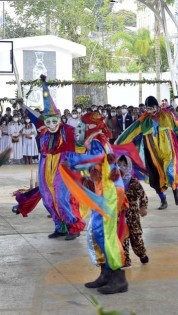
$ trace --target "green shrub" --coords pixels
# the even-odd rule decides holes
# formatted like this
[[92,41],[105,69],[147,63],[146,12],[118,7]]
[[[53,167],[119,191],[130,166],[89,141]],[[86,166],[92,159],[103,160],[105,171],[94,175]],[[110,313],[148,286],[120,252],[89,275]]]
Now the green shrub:
[[82,105],[86,106],[90,104],[90,95],[79,95],[75,97],[75,104],[78,105]]

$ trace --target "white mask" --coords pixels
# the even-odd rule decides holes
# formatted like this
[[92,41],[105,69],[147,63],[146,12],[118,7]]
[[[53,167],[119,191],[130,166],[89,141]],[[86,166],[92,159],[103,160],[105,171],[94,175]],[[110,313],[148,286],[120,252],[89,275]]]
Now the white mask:
[[122,110],[122,114],[126,114],[127,113],[127,109],[122,109],[121,112]]
[[59,127],[61,120],[61,118],[59,116],[55,115],[47,117],[46,117],[44,121],[45,126],[46,126],[49,131],[49,132],[53,133],[58,132],[56,131],[60,128]]
[[76,119],[78,116],[77,114],[72,114],[72,118]]
[[15,117],[13,118],[14,122],[17,122],[18,120],[19,119]]
[[116,116],[116,112],[111,112],[111,116],[114,117],[112,116]]
[[77,111],[79,113],[81,113],[81,108],[78,108]]
[[29,123],[30,121],[30,119],[26,119],[26,122]]

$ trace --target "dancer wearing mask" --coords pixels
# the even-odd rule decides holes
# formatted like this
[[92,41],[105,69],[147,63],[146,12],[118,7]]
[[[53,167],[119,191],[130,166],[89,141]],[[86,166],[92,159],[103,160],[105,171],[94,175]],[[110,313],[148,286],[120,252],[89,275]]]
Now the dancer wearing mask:
[[68,151],[75,152],[75,141],[74,128],[66,124],[61,123],[60,112],[56,107],[51,97],[46,81],[46,77],[42,75],[41,77],[43,88],[44,114],[43,116],[45,128],[42,128],[40,134],[40,152],[41,150],[38,176],[39,182],[39,186],[31,190],[24,194],[22,194],[18,191],[14,194],[19,204],[13,212],[20,213],[25,217],[33,210],[41,198],[46,209],[52,217],[55,227],[55,231],[47,236],[50,238],[55,238],[65,236],[65,240],[73,240],[80,235],[80,232],[85,228],[85,223],[81,218],[77,200],[72,197],[62,179],[59,170],[59,166],[65,159]]
[[116,140],[115,144],[124,144],[132,142],[136,143],[146,167],[149,177],[149,183],[151,187],[155,189],[161,201],[161,206],[157,209],[161,210],[166,209],[168,205],[167,202],[165,192],[168,187],[172,188],[176,205],[178,205],[178,176],[177,172],[178,166],[178,158],[177,154],[178,148],[177,131],[178,123],[178,119],[168,108],[160,108],[155,97],[150,96],[145,99],[146,112],[140,117]]
[[[92,200],[99,203],[106,213],[112,217],[110,221],[98,211],[96,206],[92,206],[91,219],[88,228],[88,247],[90,258],[95,265],[100,266],[101,271],[99,277],[94,281],[84,284],[88,288],[97,288],[100,293],[105,294],[111,294],[128,291],[128,284],[125,275],[125,271],[120,269],[124,264],[124,259],[122,246],[118,238],[117,231],[117,221],[118,215],[122,210],[125,199],[124,187],[122,179],[119,173],[115,157],[112,153],[112,149],[108,141],[110,133],[101,116],[96,112],[86,113],[82,118],[82,123],[76,129],[79,138],[83,137],[87,154],[72,154],[67,157],[65,166],[61,165],[61,172],[63,178],[71,192],[80,203],[85,202],[85,205],[89,205],[87,196],[89,195]],[[88,189],[81,190],[81,180],[76,178],[75,174],[70,170],[79,170],[80,166],[83,171],[85,168],[90,170],[90,178],[85,177],[83,183]],[[65,171],[69,175],[65,176]],[[83,194],[88,194],[84,198]]]

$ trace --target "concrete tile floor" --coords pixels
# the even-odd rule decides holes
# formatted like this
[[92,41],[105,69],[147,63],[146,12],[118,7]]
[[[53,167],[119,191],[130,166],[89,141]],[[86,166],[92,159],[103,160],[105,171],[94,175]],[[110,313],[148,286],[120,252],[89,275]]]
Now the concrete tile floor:
[[[100,295],[96,290],[90,290],[84,287],[83,283],[95,279],[100,271],[89,262],[86,245],[86,231],[77,239],[67,243],[63,238],[54,240],[48,239],[47,235],[53,231],[54,227],[51,219],[47,218],[47,214],[41,202],[37,207],[27,218],[12,214],[11,209],[15,203],[12,193],[18,188],[28,187],[31,173],[31,166],[11,165],[13,166],[2,166],[0,170],[0,185],[1,189],[0,200],[0,315],[78,315],[82,314],[93,315],[97,313],[95,308],[89,296],[94,295],[106,310],[116,309],[125,315],[130,315],[132,311],[139,315],[154,315],[173,314],[178,315],[178,207],[175,206],[171,190],[167,192],[169,208],[162,211],[155,210],[159,205],[159,201],[154,192],[148,185],[143,184],[149,198],[149,211],[148,216],[142,219],[144,238],[150,260],[149,264],[145,266],[141,265],[138,258],[131,252],[133,269],[125,271],[129,282],[129,289],[127,293],[104,296]],[[34,174],[39,166],[33,165]]]

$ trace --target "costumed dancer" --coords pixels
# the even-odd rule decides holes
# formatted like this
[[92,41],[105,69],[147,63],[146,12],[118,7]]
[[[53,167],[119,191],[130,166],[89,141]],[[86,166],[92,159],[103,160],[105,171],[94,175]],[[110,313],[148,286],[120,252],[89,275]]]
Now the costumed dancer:
[[145,99],[146,112],[140,117],[128,128],[122,134],[115,142],[117,144],[126,144],[132,142],[136,143],[145,164],[149,177],[149,183],[151,187],[155,189],[161,200],[161,204],[159,210],[165,209],[168,206],[166,198],[165,191],[168,187],[172,187],[176,206],[178,203],[178,141],[176,136],[178,124],[178,119],[168,108],[160,108],[155,97],[150,96]]
[[[83,183],[87,188],[83,189],[96,203],[100,200],[100,206],[110,217],[110,221],[100,212],[96,211],[95,207],[92,208],[91,217],[88,227],[87,240],[88,238],[88,249],[91,260],[95,265],[100,266],[101,270],[99,277],[95,281],[84,284],[88,288],[98,288],[98,291],[103,294],[110,294],[128,291],[128,284],[125,275],[125,271],[120,269],[124,264],[125,259],[123,249],[118,237],[117,228],[117,223],[118,215],[121,210],[126,198],[124,190],[124,185],[117,166],[116,160],[109,143],[110,133],[101,116],[96,112],[84,114],[81,118],[82,121],[76,129],[76,136],[84,136],[84,143],[86,150],[86,154],[69,154],[66,161],[67,165],[60,165],[61,172],[63,179],[66,184],[69,178],[68,187],[72,194],[81,202],[88,204],[87,197],[83,197],[83,191],[80,193],[76,187],[77,179],[71,170],[89,169],[89,177],[85,176]],[[66,179],[63,173],[64,169],[66,174]],[[81,188],[81,182],[78,186]],[[94,192],[90,191],[89,189],[94,190]]]
[[81,218],[77,201],[71,194],[62,180],[59,170],[59,165],[63,162],[66,157],[67,151],[75,152],[75,139],[74,128],[65,124],[61,123],[60,112],[56,107],[50,95],[45,76],[41,75],[43,87],[44,113],[44,122],[45,128],[41,128],[40,137],[40,153],[41,151],[38,176],[39,182],[39,188],[37,187],[30,191],[22,195],[18,190],[15,194],[16,198],[19,204],[18,207],[18,212],[25,216],[31,211],[32,211],[41,198],[45,207],[51,215],[55,225],[55,231],[47,237],[54,238],[66,235],[66,240],[72,240],[79,236],[81,231],[85,228],[85,223]]
[[126,212],[126,220],[129,230],[129,237],[124,240],[123,245],[124,250],[126,258],[125,262],[124,269],[131,267],[131,261],[129,253],[129,241],[130,239],[131,246],[135,254],[139,257],[142,264],[145,264],[149,262],[149,259],[146,253],[146,249],[144,243],[142,235],[142,229],[141,224],[140,217],[147,215],[147,211],[148,199],[146,194],[142,186],[139,181],[136,177],[132,175],[132,162],[130,158],[124,155],[121,155],[118,160],[118,163],[124,183],[125,188],[127,197],[129,202],[129,207]]

